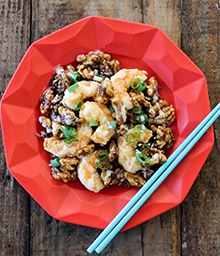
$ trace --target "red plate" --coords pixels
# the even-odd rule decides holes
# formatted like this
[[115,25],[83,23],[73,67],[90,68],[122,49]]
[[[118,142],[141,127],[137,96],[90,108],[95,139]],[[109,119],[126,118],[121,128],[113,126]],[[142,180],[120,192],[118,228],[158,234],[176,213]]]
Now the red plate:
[[[1,100],[1,115],[2,129],[7,165],[11,172],[17,180],[26,190],[50,215],[59,220],[91,227],[104,228],[136,192],[137,188],[125,188],[117,187],[104,189],[100,193],[96,194],[87,190],[78,182],[66,184],[54,180],[51,176],[48,165],[49,159],[48,153],[43,150],[42,140],[36,137],[35,133],[41,129],[38,122],[39,112],[39,98],[48,85],[54,72],[54,67],[59,64],[64,65],[71,63],[75,59],[76,55],[98,49],[111,54],[113,58],[120,59],[121,67],[146,69],[150,75],[155,75],[162,87],[160,93],[169,103],[174,105],[176,112],[176,120],[173,126],[174,133],[176,140],[172,150],[176,148],[196,125],[203,119],[210,109],[206,80],[202,72],[192,62],[160,29],[149,25],[107,18],[101,17],[87,17],[53,33],[33,43],[25,54]],[[208,156],[214,143],[212,127],[173,172],[124,228],[125,230],[137,225],[178,205],[182,202],[190,189]]]

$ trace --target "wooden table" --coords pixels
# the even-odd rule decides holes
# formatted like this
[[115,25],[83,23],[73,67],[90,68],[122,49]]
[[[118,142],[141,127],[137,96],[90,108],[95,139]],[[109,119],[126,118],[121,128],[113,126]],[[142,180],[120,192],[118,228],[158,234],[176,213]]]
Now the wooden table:
[[[219,102],[220,94],[220,1],[214,0],[135,0],[109,1],[97,0],[47,0],[0,0],[0,90],[2,95],[23,55],[31,43],[45,35],[77,20],[90,15],[99,15],[152,24],[161,28],[200,68],[206,75],[211,104],[212,108]],[[170,255],[197,256],[201,255],[208,256],[220,255],[220,119],[214,124],[216,143],[210,155],[196,181],[187,197],[181,205],[141,225],[119,234],[104,251],[101,255],[122,256],[147,256],[157,255],[166,256]],[[86,249],[101,230],[60,222],[50,217],[22,188],[14,179],[7,169],[4,156],[4,150],[1,139],[0,154],[0,255],[6,256],[34,255],[38,256],[67,255],[80,256],[87,255]]]

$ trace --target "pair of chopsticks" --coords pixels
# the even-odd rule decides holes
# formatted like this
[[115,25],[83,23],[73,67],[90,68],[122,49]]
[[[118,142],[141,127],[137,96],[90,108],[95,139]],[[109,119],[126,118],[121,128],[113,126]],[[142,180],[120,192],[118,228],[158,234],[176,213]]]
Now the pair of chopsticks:
[[90,254],[95,251],[99,254],[111,241],[139,209],[148,199],[168,176],[193,147],[205,133],[220,115],[220,102],[216,106],[203,120],[189,135],[171,155],[167,160],[157,171],[133,197],[116,216],[108,225],[90,246],[87,250]]

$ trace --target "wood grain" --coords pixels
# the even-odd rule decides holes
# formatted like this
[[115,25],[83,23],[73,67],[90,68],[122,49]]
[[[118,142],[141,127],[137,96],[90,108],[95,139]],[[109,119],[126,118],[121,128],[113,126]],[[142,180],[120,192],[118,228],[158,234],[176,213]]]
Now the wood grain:
[[[211,255],[215,256],[220,255],[220,200],[216,198],[220,198],[220,160],[218,156],[220,151],[220,125],[220,119],[214,125],[216,143],[212,151],[192,189],[183,204],[182,211],[182,251],[183,255]],[[216,1],[203,1],[202,4],[198,1],[183,1],[182,12],[182,48],[188,55],[200,68],[206,76],[207,80],[210,99],[212,107],[218,103],[220,99],[219,87],[220,83],[220,55],[218,54],[220,50],[220,13],[216,5]]]
[[[14,179],[6,167],[2,137],[0,137],[0,218],[0,255],[29,255],[29,196]],[[18,64],[29,45],[29,37],[30,33],[29,28],[30,6],[28,1],[1,1],[0,44],[0,81],[1,97]]]

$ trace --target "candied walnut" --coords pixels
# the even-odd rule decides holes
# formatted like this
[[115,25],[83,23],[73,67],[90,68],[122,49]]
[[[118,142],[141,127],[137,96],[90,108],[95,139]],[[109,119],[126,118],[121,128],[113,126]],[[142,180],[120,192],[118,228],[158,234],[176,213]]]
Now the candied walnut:
[[119,69],[119,61],[117,60],[113,60],[111,61],[102,61],[104,62],[100,64],[100,72],[101,74],[109,77],[116,73]]
[[132,100],[133,106],[137,108],[141,108],[142,106],[149,107],[147,108],[151,107],[151,103],[148,101],[146,99],[143,93],[144,92],[134,91],[130,91],[129,94]]
[[77,179],[78,178],[77,176],[77,172],[76,170],[69,172],[71,171],[61,171],[57,168],[52,168],[52,176],[54,179],[62,181],[66,183],[70,181],[73,181]]
[[118,149],[116,144],[114,140],[111,140],[110,142],[109,149],[109,153],[108,157],[110,162],[111,162],[117,159],[118,155]]
[[79,64],[77,67],[78,71],[81,75],[84,78],[89,79],[93,79],[95,75],[95,74],[99,73],[98,74],[110,77],[118,71],[120,67],[119,62],[118,60],[111,59],[111,56],[99,50],[95,51],[92,51],[87,54],[82,54],[77,56],[76,60],[77,60]]
[[50,119],[44,116],[40,116],[39,118],[39,122],[42,126],[43,127],[45,128],[47,133],[50,133],[52,129],[50,128],[52,128],[52,124]]
[[114,95],[112,84],[111,80],[108,78],[106,78],[102,83],[102,85],[105,89],[107,95],[111,97]]
[[149,109],[149,116],[151,119],[152,123],[157,124],[165,124],[168,126],[174,121],[175,117],[175,111],[171,104],[170,107],[166,101],[161,99],[154,105]]
[[129,184],[132,186],[140,187],[144,185],[146,182],[146,180],[139,174],[134,174],[127,172],[125,172],[124,175],[125,179],[128,180]]
[[115,171],[111,170],[103,170],[100,174],[105,186],[110,186],[118,184],[119,186],[126,182],[128,185],[128,183],[124,177],[124,170],[120,168],[116,168]]
[[119,136],[120,136],[124,134],[128,131],[128,126],[125,124],[120,125],[117,129],[116,132]]
[[158,89],[158,83],[155,77],[151,77],[148,82],[147,87],[147,92],[148,96],[153,97],[154,94],[157,93]]
[[169,148],[172,144],[174,140],[174,137],[172,133],[172,129],[170,127],[160,126],[151,125],[151,129],[156,135],[156,146],[160,149],[164,148],[166,145],[166,148]]
[[95,148],[95,145],[93,144],[89,144],[82,147],[82,148],[78,150],[77,157],[80,158],[86,155],[87,154],[89,154],[93,152]]
[[54,92],[51,87],[47,89],[43,94],[40,100],[40,112],[44,115],[48,115],[49,109],[50,111],[51,102],[54,98]]
[[61,128],[61,124],[59,122],[53,121],[52,122],[52,133],[54,137],[63,138],[64,138],[64,135]]
[[88,68],[86,65],[82,64],[80,65],[78,65],[77,68],[79,73],[82,77],[90,80],[93,79],[94,75],[93,69],[92,68],[88,66]]
[[95,96],[93,97],[94,101],[99,102],[97,103],[107,104],[107,103],[109,100],[109,98],[107,94],[106,93],[106,88],[104,87],[100,84],[98,87],[97,91]]
[[60,161],[61,167],[63,171],[71,171],[76,169],[76,165],[79,163],[79,159],[78,159],[75,157],[71,158],[61,158]]
[[56,70],[56,74],[52,81],[51,80],[51,85],[55,87],[56,90],[59,94],[64,92],[70,85],[70,80],[67,74],[70,70],[70,66],[67,70],[60,66],[57,66]]
[[101,178],[103,181],[105,186],[113,185],[112,184],[112,177],[113,171],[111,170],[105,170],[101,172]]
[[59,106],[58,111],[61,117],[61,121],[63,124],[70,125],[74,125],[74,124],[82,122],[82,119],[78,118],[72,110],[68,108],[63,106]]
[[157,165],[164,163],[166,160],[167,159],[165,155],[161,153],[156,153],[154,154],[153,154],[149,161],[149,164],[150,166]]

